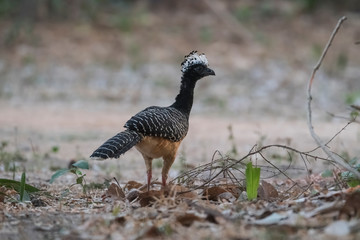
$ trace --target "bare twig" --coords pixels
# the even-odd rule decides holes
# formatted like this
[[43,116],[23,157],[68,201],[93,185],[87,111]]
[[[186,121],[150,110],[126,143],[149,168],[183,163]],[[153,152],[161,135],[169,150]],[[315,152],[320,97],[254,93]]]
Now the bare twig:
[[309,130],[311,134],[311,135],[317,144],[324,151],[328,157],[342,167],[353,173],[356,177],[360,179],[360,174],[357,170],[353,168],[342,159],[331,152],[325,145],[319,136],[315,133],[314,128],[312,122],[312,117],[311,104],[312,98],[311,91],[313,80],[325,57],[327,52],[329,49],[338,31],[342,24],[346,19],[345,15],[341,18],[340,18],[329,39],[326,45],[318,62],[315,66],[311,74],[308,84],[307,94],[308,96],[307,108],[308,118],[307,118]]
[[353,116],[355,117],[351,116],[349,117],[337,115],[333,113],[327,112],[328,115],[334,118],[343,119],[349,121],[349,124],[348,125],[352,123],[360,123],[360,121],[357,120],[357,116]]
[[298,197],[297,195],[294,199],[297,199],[301,196],[307,191],[308,191],[308,189],[315,183],[311,182],[307,187],[307,188],[303,190],[299,195],[298,193]]
[[[332,137],[331,136],[330,140],[329,140],[323,145],[328,146],[339,134],[340,136],[341,132],[345,131],[345,130],[350,124],[354,122],[355,121],[349,121],[345,126]],[[318,146],[317,147],[307,152],[308,153],[314,152],[315,151],[320,148],[322,147]]]
[[[239,159],[233,159],[221,157],[221,159],[213,160],[211,162],[190,170],[180,175],[170,182],[174,182],[180,179],[186,178],[187,179],[192,179],[194,181],[197,176],[204,172],[210,171],[212,172],[211,176],[206,179],[202,184],[196,186],[192,186],[190,190],[181,192],[178,192],[178,194],[186,193],[197,189],[201,189],[214,182],[219,176],[225,172],[231,173],[230,169],[231,170],[239,170],[236,165],[240,164],[249,157],[259,154],[263,160],[264,160],[273,168],[277,170],[279,174],[281,174],[286,177],[293,182],[294,182],[285,172],[291,166],[288,166],[285,170],[282,170],[273,164],[264,156],[263,151],[270,148],[279,148],[294,152],[298,154],[303,157],[307,157],[331,162],[331,160],[310,154],[310,153],[300,151],[289,146],[281,145],[273,144],[275,145],[269,145],[256,149],[256,145],[253,147],[251,149],[246,155]],[[240,182],[240,179],[236,179],[234,175],[232,175],[237,182]],[[222,165],[220,166],[214,166],[219,163]]]

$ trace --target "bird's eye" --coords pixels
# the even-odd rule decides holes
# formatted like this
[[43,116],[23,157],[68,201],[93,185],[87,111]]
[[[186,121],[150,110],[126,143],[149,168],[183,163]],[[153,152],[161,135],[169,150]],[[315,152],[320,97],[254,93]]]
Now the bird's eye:
[[196,66],[195,70],[199,72],[201,72],[203,70],[203,66],[199,65],[200,66]]

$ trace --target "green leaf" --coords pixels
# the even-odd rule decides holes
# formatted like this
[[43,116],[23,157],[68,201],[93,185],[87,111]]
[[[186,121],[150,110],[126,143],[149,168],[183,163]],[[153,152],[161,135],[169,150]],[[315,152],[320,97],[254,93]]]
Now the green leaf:
[[[20,192],[20,187],[21,183],[18,181],[7,179],[0,179],[0,186],[3,186],[9,189],[13,189],[18,192]],[[26,184],[25,185],[25,191],[29,193],[32,193],[41,191],[41,190],[33,186]]]
[[83,181],[83,176],[80,176],[82,177],[79,177],[76,179],[76,183],[81,185]]
[[347,180],[347,184],[351,187],[355,187],[359,185],[360,185],[360,180],[356,179],[352,179],[348,181]]
[[71,171],[68,169],[61,169],[57,171],[52,175],[52,176],[50,180],[50,183],[53,183],[55,179]]
[[20,193],[19,191],[20,197],[20,202],[23,202],[24,200],[24,194],[25,190],[26,178],[25,172],[23,172],[21,177],[20,188]]
[[359,185],[360,185],[360,180],[358,179],[357,178],[352,172],[346,171],[344,173],[343,171],[340,175],[343,180],[345,180],[350,187],[355,187]]
[[87,161],[83,160],[79,160],[81,161],[77,161],[76,163],[72,164],[72,166],[82,169],[89,169],[89,165]]
[[260,178],[260,168],[253,168],[252,163],[253,162],[249,162],[247,165],[246,170],[246,182],[247,186],[246,187],[248,199],[251,200],[255,199],[257,196],[257,191],[259,186]]
[[77,176],[81,176],[82,174],[82,172],[80,170],[76,169],[75,168],[75,173]]

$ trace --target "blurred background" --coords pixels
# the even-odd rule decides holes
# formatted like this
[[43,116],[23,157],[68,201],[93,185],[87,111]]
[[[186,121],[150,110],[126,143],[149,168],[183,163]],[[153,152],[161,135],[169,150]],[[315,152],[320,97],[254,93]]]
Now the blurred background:
[[[204,52],[217,77],[209,77],[199,82],[196,88],[189,135],[183,145],[180,156],[190,162],[199,163],[209,161],[215,150],[236,154],[247,152],[254,143],[284,143],[305,149],[314,146],[306,125],[306,89],[308,78],[339,18],[344,15],[348,17],[336,38],[316,78],[313,88],[313,108],[316,128],[324,138],[329,140],[347,121],[332,116],[350,117],[349,104],[360,104],[359,78],[360,74],[360,4],[358,0],[317,0],[226,0],[222,1],[200,0],[18,0],[0,0],[0,139],[9,148],[14,148],[32,155],[52,155],[56,165],[66,165],[67,160],[86,157],[105,140],[120,131],[128,118],[149,105],[170,106],[178,92],[181,73],[179,68],[184,56],[193,50]],[[356,124],[336,143],[336,147],[358,154],[356,148],[360,134]],[[124,158],[133,159],[143,167],[141,155],[131,152]]]

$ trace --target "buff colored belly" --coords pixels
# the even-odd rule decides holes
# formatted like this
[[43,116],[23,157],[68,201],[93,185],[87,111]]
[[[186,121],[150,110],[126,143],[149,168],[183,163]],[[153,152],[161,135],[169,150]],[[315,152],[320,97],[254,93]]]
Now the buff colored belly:
[[181,142],[182,141],[175,142],[159,137],[144,137],[143,140],[136,145],[136,149],[144,155],[150,158],[158,158],[163,157],[172,156],[176,155],[177,150]]

